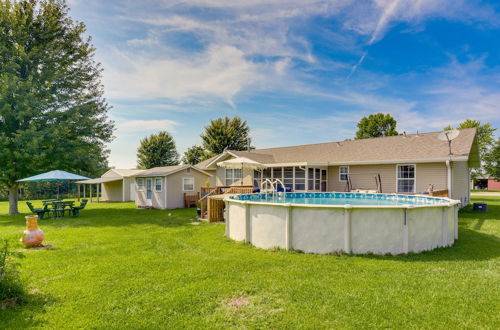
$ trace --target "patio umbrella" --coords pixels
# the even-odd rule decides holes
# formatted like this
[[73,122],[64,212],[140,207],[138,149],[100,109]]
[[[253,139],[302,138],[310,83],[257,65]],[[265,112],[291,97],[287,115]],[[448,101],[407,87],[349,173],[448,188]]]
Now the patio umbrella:
[[90,178],[82,176],[68,172],[60,170],[51,171],[23,179],[17,180],[19,182],[58,182],[58,187],[57,196],[59,199],[59,185],[61,181],[68,181],[85,180]]
[[[243,173],[243,169],[260,170],[264,170],[267,166],[263,164],[245,157],[237,157],[235,158],[217,163],[219,167],[234,169],[241,169]],[[241,185],[243,184],[243,180],[241,180]]]

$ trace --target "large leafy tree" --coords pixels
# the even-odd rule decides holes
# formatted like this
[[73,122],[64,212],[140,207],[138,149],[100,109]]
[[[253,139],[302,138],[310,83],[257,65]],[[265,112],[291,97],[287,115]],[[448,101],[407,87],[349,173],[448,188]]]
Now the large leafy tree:
[[386,136],[391,136],[398,135],[396,128],[397,122],[390,114],[376,113],[363,118],[357,123],[358,130],[356,133],[355,139],[361,139],[377,137]]
[[500,138],[499,138],[491,149],[490,152],[485,155],[484,162],[485,163],[484,168],[486,172],[489,176],[494,178],[498,180],[500,180]]
[[0,184],[9,188],[10,214],[17,213],[17,203],[18,179],[52,169],[62,169],[89,175],[99,173],[107,164],[107,151],[103,145],[112,139],[113,123],[107,119],[108,105],[103,97],[103,88],[101,84],[101,67],[94,59],[94,50],[89,38],[84,37],[85,27],[83,23],[73,21],[68,14],[68,9],[64,1],[48,0],[24,0],[15,2],[0,1]]
[[[476,138],[478,145],[479,150],[479,154],[481,161],[481,168],[472,170],[471,175],[474,180],[478,177],[485,174],[485,161],[490,153],[495,142],[494,135],[496,128],[492,128],[490,123],[483,124],[479,121],[470,119],[466,119],[458,125],[457,129],[476,128]],[[443,129],[448,130],[452,129],[452,126],[448,126]]]
[[179,163],[179,156],[177,152],[175,142],[172,136],[167,131],[162,131],[157,134],[153,134],[140,141],[140,145],[137,151],[138,164],[138,168],[143,169],[147,169],[155,167],[178,165]]
[[210,156],[209,154],[204,148],[200,146],[195,145],[191,147],[184,153],[184,154],[181,160],[183,162],[182,163],[186,164],[195,165],[211,157]]
[[209,125],[205,127],[205,131],[201,136],[204,149],[210,153],[210,155],[214,155],[222,153],[225,149],[234,150],[246,150],[249,148],[254,149],[250,145],[251,141],[249,135],[250,129],[247,122],[238,117],[231,118],[226,117],[213,120],[211,120]]

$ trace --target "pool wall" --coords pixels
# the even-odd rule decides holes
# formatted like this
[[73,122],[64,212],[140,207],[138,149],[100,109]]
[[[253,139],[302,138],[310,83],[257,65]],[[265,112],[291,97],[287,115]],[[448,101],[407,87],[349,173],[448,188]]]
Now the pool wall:
[[244,241],[262,249],[278,248],[299,250],[308,253],[326,254],[332,252],[388,254],[396,255],[431,250],[438,247],[451,246],[458,237],[458,202],[450,200],[446,205],[390,206],[314,205],[292,204],[283,204],[237,200],[226,198],[226,236],[237,241]]

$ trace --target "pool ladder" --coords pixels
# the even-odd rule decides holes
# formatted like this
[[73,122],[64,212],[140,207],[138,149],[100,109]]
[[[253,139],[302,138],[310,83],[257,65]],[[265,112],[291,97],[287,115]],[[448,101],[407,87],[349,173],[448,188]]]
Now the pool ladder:
[[274,179],[274,183],[271,179],[266,179],[262,182],[261,187],[261,193],[265,193],[266,199],[267,201],[268,197],[270,191],[271,192],[271,196],[273,200],[277,199],[276,196],[279,198],[284,198],[285,195],[284,192],[281,194],[277,191],[279,183],[283,188],[285,191],[285,186],[281,180],[279,179]]

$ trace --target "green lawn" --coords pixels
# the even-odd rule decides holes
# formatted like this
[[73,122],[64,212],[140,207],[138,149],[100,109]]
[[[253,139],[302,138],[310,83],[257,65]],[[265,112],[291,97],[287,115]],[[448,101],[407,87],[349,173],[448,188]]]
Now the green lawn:
[[[46,243],[54,246],[53,250],[31,250],[24,253],[21,271],[31,297],[23,304],[0,312],[0,328],[38,327],[55,329],[66,328],[282,328],[458,328],[498,328],[500,324],[500,197],[475,197],[490,204],[488,213],[461,212],[459,238],[454,246],[416,255],[396,256],[307,255],[295,252],[261,250],[248,245],[224,239],[224,224],[190,225],[194,218],[194,209],[167,211],[134,209],[133,203],[105,203],[89,205],[80,218],[41,221],[41,226],[46,234]],[[24,225],[23,215],[15,216],[0,215],[0,236],[18,240]],[[0,202],[0,214],[6,214],[8,204]]]

